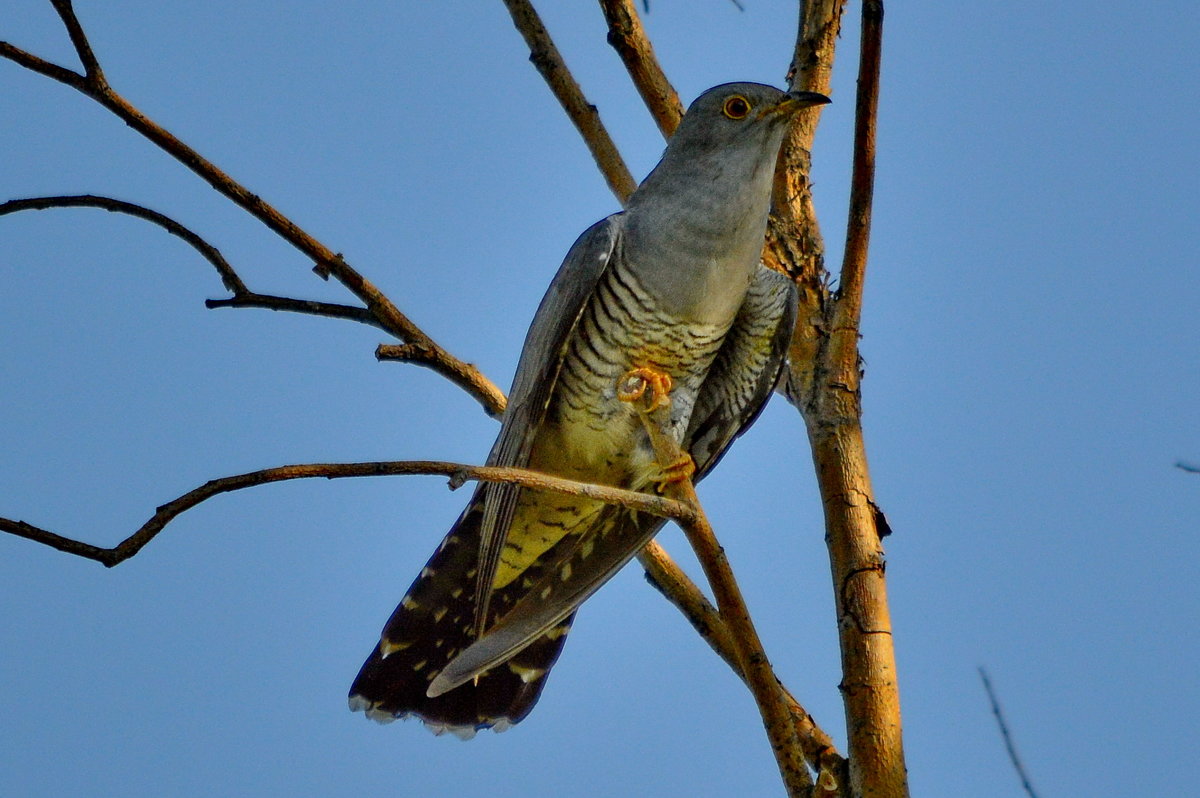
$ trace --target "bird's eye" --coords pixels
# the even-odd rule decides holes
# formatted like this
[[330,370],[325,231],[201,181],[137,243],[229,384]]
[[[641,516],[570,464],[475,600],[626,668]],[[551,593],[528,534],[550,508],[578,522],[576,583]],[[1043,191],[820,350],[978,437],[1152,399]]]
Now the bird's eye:
[[744,97],[740,95],[734,95],[725,100],[722,110],[725,116],[734,120],[739,120],[743,119],[750,113],[751,105],[749,101]]

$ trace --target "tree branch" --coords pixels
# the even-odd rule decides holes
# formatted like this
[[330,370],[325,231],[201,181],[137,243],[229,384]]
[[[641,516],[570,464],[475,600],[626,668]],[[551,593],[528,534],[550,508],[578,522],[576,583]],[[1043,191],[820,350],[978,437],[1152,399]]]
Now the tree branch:
[[106,82],[102,71],[97,59],[94,54],[86,35],[73,9],[71,0],[50,0],[52,4],[62,21],[85,71],[85,79],[98,85],[102,85]]
[[250,293],[241,278],[218,250],[193,231],[163,214],[140,205],[109,197],[93,195],[60,195],[17,199],[0,204],[0,216],[25,210],[41,210],[64,207],[91,207],[128,215],[148,221],[160,227],[189,244],[214,266],[226,288],[236,295]]
[[134,533],[113,548],[99,547],[62,536],[22,521],[0,518],[0,530],[112,567],[134,556],[161,532],[166,525],[187,510],[216,495],[275,482],[318,477],[328,479],[375,476],[413,475],[442,475],[450,478],[452,490],[469,480],[510,483],[536,489],[586,497],[681,521],[693,518],[697,511],[686,503],[644,493],[573,481],[523,469],[467,465],[441,461],[383,461],[339,464],[302,464],[281,466],[211,480],[157,508],[153,516]]
[[862,43],[856,111],[856,146],[846,252],[838,295],[832,300],[822,291],[809,311],[809,323],[793,337],[793,357],[799,348],[809,358],[809,369],[799,374],[793,371],[790,386],[806,421],[826,520],[826,536],[834,585],[842,663],[842,689],[848,729],[850,788],[852,795],[908,796],[894,651],[884,572],[885,558],[869,474],[861,421],[861,375],[858,348],[858,322],[861,310],[873,183],[875,117],[877,102],[883,11],[881,0],[865,0],[862,9]]
[[632,0],[599,0],[609,28],[607,41],[616,50],[626,67],[632,81],[665,138],[669,138],[677,127],[684,113],[684,108],[676,91],[670,83],[658,62]]
[[0,41],[0,56],[34,72],[49,77],[83,92],[86,81],[85,76],[51,62],[46,61],[5,41]]
[[148,118],[108,85],[72,8],[70,0],[52,0],[87,71],[83,76],[39,59],[7,44],[0,46],[0,56],[71,86],[102,105],[157,146],[186,166],[221,194],[249,213],[316,263],[316,272],[323,277],[332,276],[362,301],[384,329],[401,340],[437,354],[425,363],[432,364],[461,387],[470,391],[490,415],[497,416],[503,409],[503,393],[473,366],[458,359],[442,348],[393,304],[380,290],[349,265],[340,254],[329,249],[260,197],[250,191],[171,133]]
[[833,339],[853,342],[853,346],[843,348],[843,358],[853,357],[853,367],[858,368],[857,343],[870,232],[875,173],[876,125],[879,91],[883,8],[881,0],[865,0],[863,6],[861,47],[856,105],[853,162],[845,248],[833,316]]
[[353,321],[374,327],[389,333],[380,320],[364,307],[262,294],[249,291],[236,293],[233,297],[217,299],[205,299],[205,307],[211,309],[228,307],[233,308],[257,308],[298,313]]
[[563,59],[529,0],[504,0],[516,27],[525,40],[530,50],[530,61],[540,73],[583,138],[610,189],[623,204],[632,193],[637,184],[600,119],[597,109],[587,101],[579,85],[567,68]]

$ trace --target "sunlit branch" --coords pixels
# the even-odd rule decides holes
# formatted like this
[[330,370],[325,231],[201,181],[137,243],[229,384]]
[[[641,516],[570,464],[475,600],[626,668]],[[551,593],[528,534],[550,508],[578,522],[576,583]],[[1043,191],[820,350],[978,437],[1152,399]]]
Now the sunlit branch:
[[573,481],[522,469],[468,465],[439,461],[383,461],[357,463],[288,465],[214,479],[160,506],[147,522],[115,547],[105,548],[68,538],[22,521],[0,518],[0,530],[112,567],[134,556],[180,514],[217,495],[281,481],[310,478],[341,478],[407,475],[442,475],[451,479],[451,487],[456,488],[468,480],[511,483],[531,488],[590,498],[681,521],[693,518],[697,511],[686,503],[644,493]]
[[670,83],[656,57],[651,43],[631,0],[599,0],[609,27],[608,42],[616,51],[624,63],[632,81],[665,138],[669,138],[678,125],[684,113],[684,108],[676,91]]
[[568,70],[562,57],[529,0],[504,0],[515,25],[530,49],[530,61],[540,73],[584,140],[609,187],[623,204],[636,188],[636,182],[600,119],[596,107],[588,103],[578,83]]

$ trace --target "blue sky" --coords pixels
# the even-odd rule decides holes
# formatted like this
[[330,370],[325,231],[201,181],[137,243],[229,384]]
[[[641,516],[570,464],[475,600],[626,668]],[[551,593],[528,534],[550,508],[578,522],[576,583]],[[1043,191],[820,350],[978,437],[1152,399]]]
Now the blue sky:
[[[1185,795],[1194,787],[1200,480],[1172,463],[1200,459],[1197,245],[1195,5],[1184,3],[1066,3],[891,3],[886,22],[877,197],[863,329],[865,426],[875,490],[896,534],[886,543],[908,759],[914,795],[1019,796],[975,669],[988,667],[1034,782],[1044,795]],[[434,477],[278,484],[217,498],[184,515],[139,556],[112,571],[11,537],[0,537],[0,795],[463,795],[778,795],[777,774],[749,694],[631,567],[587,604],[536,711],[515,730],[465,743],[431,737],[415,722],[378,727],[345,710],[345,690],[391,609],[465,500]],[[249,3],[170,4],[117,0],[77,6],[115,88],[356,265],[441,343],[507,386],[532,309],[576,234],[617,206],[537,73],[501,4]],[[0,513],[95,543],[115,544],[164,502],[215,476],[293,462],[426,458],[481,462],[496,428],[461,392],[423,369],[374,361],[377,331],[345,322],[252,310],[205,310],[203,299],[224,295],[215,273],[186,246],[142,222],[85,209],[0,218]],[[805,432],[793,410],[776,400],[700,491],[782,678],[843,746],[831,588]],[[316,279],[300,256],[81,94],[0,61],[0,197],[98,192],[149,205],[205,234],[259,291],[341,301],[347,294]],[[796,15],[790,2],[655,1],[646,22],[664,65],[685,99],[729,79],[783,83]],[[639,178],[654,165],[662,145],[588,4],[542,4],[548,27]],[[858,8],[849,11],[834,85],[814,151],[817,202],[834,264],[844,232]],[[65,64],[75,61],[48,2],[8,0],[0,12],[0,38]],[[678,530],[660,539],[692,567]]]

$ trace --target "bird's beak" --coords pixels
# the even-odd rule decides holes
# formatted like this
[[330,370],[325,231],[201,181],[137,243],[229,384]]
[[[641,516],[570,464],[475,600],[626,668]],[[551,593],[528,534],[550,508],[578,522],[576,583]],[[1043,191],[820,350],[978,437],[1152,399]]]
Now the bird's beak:
[[778,103],[763,110],[759,113],[760,118],[779,115],[789,115],[801,109],[830,103],[831,99],[825,95],[816,92],[802,91],[794,91],[789,93]]

